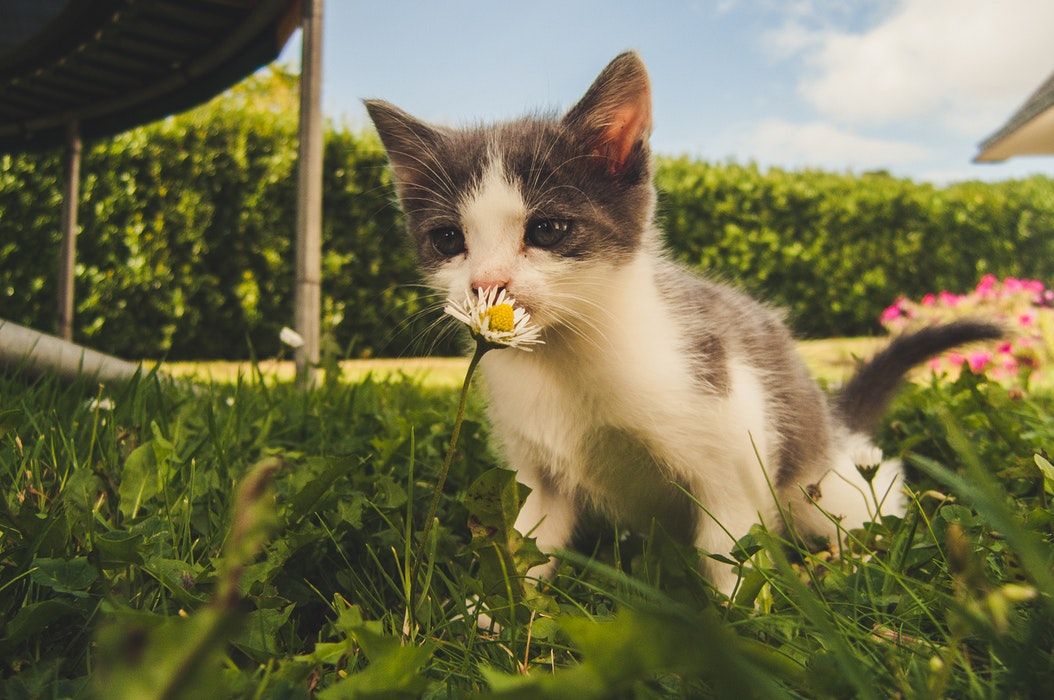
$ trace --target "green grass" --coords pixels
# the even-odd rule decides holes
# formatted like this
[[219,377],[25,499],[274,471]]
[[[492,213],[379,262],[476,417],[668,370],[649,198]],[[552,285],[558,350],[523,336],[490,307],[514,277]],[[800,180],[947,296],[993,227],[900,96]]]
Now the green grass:
[[[455,410],[459,361],[444,361],[415,379],[380,363],[346,366],[345,377],[303,394],[271,375],[209,365],[216,382],[195,393],[150,376],[124,387],[71,386],[0,375],[0,660],[0,697],[451,697],[477,693],[500,697],[1000,697],[1037,695],[1054,686],[1053,466],[1046,482],[1040,467],[1054,445],[1054,398],[1045,393],[1020,395],[966,374],[952,383],[911,385],[898,400],[879,437],[887,453],[906,457],[916,502],[905,519],[886,517],[831,550],[759,528],[723,557],[741,563],[744,579],[734,603],[720,600],[698,573],[697,556],[658,532],[624,538],[598,523],[565,556],[554,581],[539,588],[523,585],[522,573],[539,554],[510,524],[524,492],[493,456],[475,396],[429,541],[419,541]],[[464,602],[482,595],[502,630],[480,631]],[[850,359],[843,344],[806,346],[805,354]],[[112,411],[91,403],[110,398]]]

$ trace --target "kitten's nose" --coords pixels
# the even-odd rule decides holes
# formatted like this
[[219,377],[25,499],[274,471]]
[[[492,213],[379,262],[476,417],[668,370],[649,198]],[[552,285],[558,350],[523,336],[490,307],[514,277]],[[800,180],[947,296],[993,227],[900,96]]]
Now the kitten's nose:
[[480,290],[486,290],[492,288],[496,288],[499,292],[507,287],[509,281],[506,279],[494,278],[481,278],[483,279],[472,280],[471,285],[473,292],[477,292]]

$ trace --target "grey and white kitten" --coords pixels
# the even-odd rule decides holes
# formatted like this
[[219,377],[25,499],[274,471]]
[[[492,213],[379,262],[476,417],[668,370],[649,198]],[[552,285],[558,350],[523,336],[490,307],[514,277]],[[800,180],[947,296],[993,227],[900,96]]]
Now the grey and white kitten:
[[[490,126],[460,129],[429,125],[382,101],[365,102],[393,166],[399,199],[428,281],[451,299],[460,301],[470,288],[504,286],[542,327],[545,344],[530,353],[512,349],[490,351],[481,362],[489,395],[489,416],[509,464],[532,491],[515,525],[549,552],[568,544],[583,506],[592,506],[629,527],[647,528],[655,518],[708,553],[724,553],[757,522],[780,526],[777,499],[800,531],[832,538],[873,518],[876,506],[855,463],[882,460],[868,436],[907,368],[942,350],[965,341],[998,335],[995,327],[967,321],[902,337],[865,366],[832,402],[811,379],[780,314],[729,287],[701,278],[668,259],[655,223],[655,192],[648,138],[652,123],[649,79],[639,55],[625,52],[607,66],[581,100],[562,117],[530,117]],[[903,513],[900,463],[887,459],[873,481],[885,513]],[[732,570],[712,562],[708,574],[718,588],[728,593],[737,581]],[[531,573],[545,576],[552,562]]]

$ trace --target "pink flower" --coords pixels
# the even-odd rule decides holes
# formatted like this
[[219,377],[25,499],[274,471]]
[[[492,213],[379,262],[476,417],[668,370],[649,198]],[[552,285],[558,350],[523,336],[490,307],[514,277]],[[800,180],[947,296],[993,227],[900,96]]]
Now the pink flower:
[[1028,311],[1021,314],[1018,319],[1020,325],[1025,326],[1030,326],[1034,324],[1036,320],[1036,313],[1033,311]]
[[899,318],[903,315],[903,311],[900,305],[902,301],[901,299],[897,299],[893,304],[884,309],[880,317],[882,322],[888,322]]
[[1010,355],[1003,358],[1002,362],[1002,366],[1007,372],[1013,373],[1017,371],[1018,367],[1018,361],[1014,356]]
[[921,298],[921,304],[927,307],[935,305],[937,298],[933,293],[928,293]]
[[941,304],[950,307],[956,307],[963,297],[949,292],[943,289],[938,296]]
[[984,351],[978,351],[970,354],[968,358],[969,367],[973,372],[978,374],[982,373],[991,360],[991,353]]
[[981,279],[977,285],[975,291],[982,299],[991,297],[995,295],[996,291],[997,278],[991,274],[986,274]]
[[961,365],[967,360],[964,356],[958,352],[952,351],[947,354],[946,357],[947,361],[951,366],[956,367]]
[[1003,289],[1004,293],[1011,294],[1021,291],[1026,288],[1023,281],[1013,277],[1007,277],[1003,283]]
[[1000,344],[997,348],[997,352],[1004,354],[1012,354],[1013,350],[1012,343],[1011,341],[1007,341]]
[[940,370],[942,365],[942,361],[940,357],[936,357],[931,359],[928,363],[930,369],[935,372]]

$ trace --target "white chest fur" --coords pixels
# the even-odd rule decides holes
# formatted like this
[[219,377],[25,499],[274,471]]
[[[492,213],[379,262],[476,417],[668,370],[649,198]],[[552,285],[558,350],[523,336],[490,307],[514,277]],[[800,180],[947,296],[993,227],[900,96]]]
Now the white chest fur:
[[590,500],[616,519],[641,526],[686,488],[716,511],[728,496],[752,504],[749,519],[769,510],[768,486],[754,451],[767,456],[771,442],[766,434],[765,402],[760,384],[751,369],[732,357],[731,390],[726,397],[709,393],[694,379],[690,357],[675,316],[680,310],[668,308],[656,288],[649,258],[642,254],[602,303],[611,317],[599,319],[587,338],[551,333],[549,345],[534,354],[506,349],[489,353],[481,362],[490,396],[489,414],[514,469],[543,474],[563,492]]

